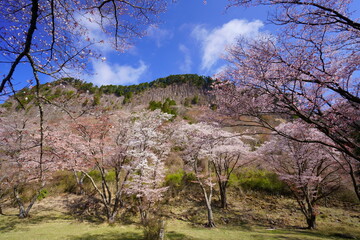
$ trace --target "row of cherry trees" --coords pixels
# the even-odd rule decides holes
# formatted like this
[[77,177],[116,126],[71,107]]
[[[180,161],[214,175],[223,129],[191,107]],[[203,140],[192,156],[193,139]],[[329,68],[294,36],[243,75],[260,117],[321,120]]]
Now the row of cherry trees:
[[[137,201],[137,206],[141,214],[142,221],[146,220],[148,212],[155,203],[161,199],[163,192],[167,189],[161,186],[164,177],[164,160],[170,149],[168,138],[171,132],[162,124],[173,116],[155,111],[131,115],[118,121],[112,121],[110,116],[78,118],[76,122],[72,120],[64,120],[57,124],[45,127],[44,149],[43,156],[40,158],[39,149],[40,139],[38,130],[34,124],[25,119],[16,119],[7,117],[1,118],[1,162],[2,178],[0,183],[2,192],[9,190],[12,191],[19,206],[19,218],[28,217],[31,208],[45,185],[51,178],[55,171],[63,169],[73,171],[77,177],[79,172],[89,178],[103,205],[109,222],[113,222],[119,210],[123,205],[123,194],[134,195]],[[29,184],[36,190],[28,207],[25,209],[24,204],[17,190]],[[87,173],[95,168],[101,175],[101,181],[100,185]],[[115,175],[115,187],[111,186],[106,176],[112,170]]]
[[[12,191],[19,208],[19,217],[29,217],[29,212],[45,185],[51,178],[53,173],[62,169],[73,171],[75,177],[82,176],[89,179],[94,190],[103,206],[105,215],[110,223],[115,221],[120,209],[127,205],[127,196],[133,196],[142,221],[146,223],[149,214],[161,200],[166,189],[163,182],[166,171],[164,163],[172,147],[176,146],[186,166],[185,170],[193,172],[199,185],[200,193],[203,197],[208,217],[206,226],[215,227],[212,202],[215,188],[219,193],[221,208],[228,208],[227,193],[230,176],[240,168],[259,160],[268,162],[263,166],[276,172],[293,193],[310,229],[316,227],[316,205],[318,201],[337,190],[347,169],[343,164],[343,155],[330,146],[324,146],[323,142],[328,140],[326,135],[314,128],[309,128],[299,121],[280,124],[276,129],[285,133],[292,138],[275,135],[267,142],[256,148],[244,143],[253,141],[253,138],[223,130],[215,124],[202,123],[190,124],[183,121],[171,122],[172,116],[156,111],[125,115],[119,119],[118,114],[98,116],[83,116],[75,120],[71,119],[45,126],[44,149],[43,156],[40,158],[39,135],[35,124],[19,116],[16,122],[11,122],[5,117],[1,119],[1,165],[2,176],[0,184],[1,193]],[[30,186],[36,190],[27,208],[18,191],[19,189]],[[92,170],[99,172],[101,181],[97,181],[88,173]],[[107,176],[111,171],[115,177],[112,181]],[[321,143],[312,141],[319,139],[323,140]],[[78,181],[80,188],[82,183]]]

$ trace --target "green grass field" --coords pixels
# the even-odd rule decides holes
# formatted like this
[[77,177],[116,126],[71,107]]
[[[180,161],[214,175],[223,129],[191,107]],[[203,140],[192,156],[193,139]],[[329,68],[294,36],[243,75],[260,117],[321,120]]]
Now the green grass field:
[[[249,208],[253,211],[252,215],[242,215],[254,219],[250,221],[243,220],[229,224],[221,223],[221,218],[235,219],[232,210],[228,213],[216,211],[218,227],[211,229],[206,228],[201,225],[205,213],[201,205],[186,205],[182,207],[177,207],[169,203],[169,209],[175,213],[166,219],[166,240],[173,240],[276,240],[303,240],[350,239],[360,239],[360,213],[344,210],[340,208],[321,208],[321,213],[318,218],[318,229],[312,231],[301,229],[301,215],[294,215],[290,217],[288,212],[284,210],[270,211],[267,206],[258,202],[253,205],[244,202],[239,202],[239,206],[234,205],[233,208],[240,212],[249,212]],[[59,196],[46,198],[34,207],[31,218],[25,219],[19,219],[16,215],[16,209],[6,209],[7,216],[0,216],[0,240],[49,240],[54,239],[87,240],[109,240],[113,239],[124,240],[133,240],[142,239],[142,230],[135,217],[131,224],[118,223],[111,225],[98,220],[81,220],[70,212],[63,202],[70,201]],[[268,227],[260,217],[266,217],[279,221],[281,217],[295,220],[279,226]],[[197,216],[193,216],[192,220],[179,220],[178,216],[182,216],[181,212],[188,212],[195,211]],[[288,205],[291,200],[282,198],[278,203]]]
[[[111,226],[107,224],[96,224],[84,222],[80,222],[76,220],[63,218],[59,215],[55,218],[45,216],[32,218],[25,220],[20,220],[15,217],[0,217],[0,239],[8,240],[29,239],[43,240],[54,239],[61,239],[82,240],[89,239],[108,240],[112,239],[125,240],[136,240],[142,238],[142,232],[139,226],[135,225],[124,225],[116,224]],[[290,240],[350,239],[358,239],[349,233],[350,229],[345,233],[332,234],[326,233],[320,229],[315,231],[299,230],[270,229],[254,226],[228,227],[220,226],[213,229],[209,229],[202,227],[195,227],[188,223],[177,220],[171,220],[167,222],[166,233],[166,239],[171,240],[261,240],[283,239]]]

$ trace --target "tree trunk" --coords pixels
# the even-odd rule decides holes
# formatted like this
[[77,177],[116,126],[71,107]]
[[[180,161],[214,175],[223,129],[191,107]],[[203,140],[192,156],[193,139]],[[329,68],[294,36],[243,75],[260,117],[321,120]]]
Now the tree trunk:
[[145,224],[147,220],[147,211],[146,211],[141,208],[139,208],[140,216],[141,223]]
[[110,208],[109,206],[108,218],[108,222],[109,224],[113,224],[115,221],[118,214],[118,210],[115,206],[111,212],[110,213]]
[[213,214],[211,206],[208,202],[207,200],[207,205],[206,203],[207,209],[208,221],[206,225],[206,227],[207,227],[211,228],[216,227],[216,226],[213,219]]
[[77,186],[76,185],[75,193],[78,195],[84,195],[85,193],[83,182],[86,176],[86,175],[81,172],[80,171],[81,175],[79,178],[78,173],[78,172],[74,170],[73,169],[73,173],[75,177]]
[[355,192],[359,201],[360,201],[360,183],[358,183],[359,179],[359,178],[356,177],[356,173],[355,173],[353,168],[351,164],[349,162],[350,170],[350,174],[354,189]]
[[225,187],[221,184],[219,184],[220,196],[221,206],[219,207],[226,209],[227,209],[228,205],[227,204],[226,187]]
[[108,222],[109,224],[113,224],[114,223],[116,218],[116,214],[111,214],[113,215],[108,216]]
[[316,227],[316,216],[313,212],[310,217],[307,217],[307,219],[308,229],[315,229]]
[[14,196],[16,200],[17,204],[19,208],[19,213],[18,217],[21,218],[26,218],[28,217],[28,213],[25,209],[24,205],[19,195],[17,188],[16,187],[12,190],[14,191]]
[[159,233],[159,240],[164,240],[165,234],[165,221],[163,220],[161,220],[161,227]]

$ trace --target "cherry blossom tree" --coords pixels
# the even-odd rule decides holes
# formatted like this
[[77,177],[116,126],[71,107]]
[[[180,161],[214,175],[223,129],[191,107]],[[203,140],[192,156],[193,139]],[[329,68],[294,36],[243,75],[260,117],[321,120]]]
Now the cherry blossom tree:
[[[65,168],[74,172],[75,178],[79,173],[83,174],[80,177],[86,176],[90,181],[94,189],[100,197],[101,202],[104,207],[107,219],[110,223],[114,222],[122,203],[122,196],[124,185],[130,172],[127,162],[126,150],[116,145],[115,133],[111,130],[114,128],[114,123],[110,120],[109,116],[104,115],[95,117],[85,116],[70,122],[64,122],[59,126],[55,126],[52,136],[54,144],[58,154],[62,156],[66,160]],[[94,179],[88,172],[92,170],[96,170],[100,173],[101,182],[97,183]],[[109,171],[114,171],[115,179],[114,189],[111,187],[110,180],[107,178]],[[120,143],[128,135],[123,132],[118,132],[117,139]],[[122,126],[121,131],[126,131],[125,126]]]
[[[163,180],[164,169],[163,160],[168,151],[167,134],[160,129],[162,124],[170,119],[170,115],[155,111],[153,112],[144,112],[130,115],[123,112],[107,116],[84,116],[79,118],[74,122],[66,123],[61,127],[57,126],[54,130],[53,141],[59,155],[66,159],[67,169],[84,174],[90,181],[94,189],[97,193],[104,207],[107,219],[111,224],[115,221],[119,211],[124,205],[124,194],[130,194],[136,197],[141,216],[144,221],[150,208],[159,200],[166,189],[162,188],[160,184]],[[97,182],[88,172],[94,169],[100,173],[101,183]],[[107,178],[110,172],[114,173],[115,180]],[[120,114],[122,118],[117,118]]]
[[[45,185],[47,180],[51,177],[51,173],[59,169],[60,161],[54,153],[47,136],[39,133],[36,125],[28,119],[20,114],[15,113],[11,117],[7,116],[0,119],[0,136],[1,140],[0,147],[2,176],[0,185],[12,190],[16,202],[19,208],[19,217],[24,218],[29,217],[30,210],[35,203]],[[28,206],[25,206],[25,202],[22,198],[21,194],[21,190],[29,187],[32,191],[32,195]]]
[[131,177],[131,180],[128,185],[127,193],[131,195],[135,196],[138,206],[142,223],[146,224],[150,210],[154,210],[155,204],[161,200],[167,188],[162,186],[165,175],[165,170],[164,161],[170,150],[171,145],[169,140],[172,132],[169,127],[164,126],[165,121],[172,119],[173,115],[160,112],[159,110],[149,112],[142,112],[134,116],[134,122],[131,124],[133,131],[130,137],[131,153],[130,153],[133,159],[133,173]]
[[212,207],[212,200],[214,187],[215,185],[212,171],[210,161],[205,158],[209,155],[209,151],[212,142],[210,141],[212,134],[215,134],[215,129],[211,126],[205,123],[189,124],[182,122],[178,128],[177,137],[177,141],[179,145],[183,149],[182,153],[182,157],[187,166],[195,173],[196,179],[202,191],[207,211],[207,221],[206,226],[211,228],[216,226],[214,221]]
[[268,142],[263,145],[258,151],[268,160],[270,166],[289,187],[295,197],[300,208],[305,217],[309,229],[316,229],[317,201],[327,196],[339,188],[340,177],[338,173],[339,166],[335,160],[340,155],[333,148],[327,147],[318,143],[310,143],[306,140],[324,138],[326,142],[328,137],[314,128],[307,128],[306,125],[299,122],[281,124],[278,129],[297,139],[305,140],[302,142],[296,141],[288,138],[276,135]]
[[157,15],[165,10],[166,0],[130,0],[126,1],[120,0],[104,0],[100,1],[90,0],[78,0],[74,1],[54,0],[45,1],[41,0],[10,0],[0,2],[1,17],[0,36],[1,41],[0,50],[3,59],[1,63],[3,69],[7,69],[1,80],[0,87],[0,93],[5,94],[13,90],[13,77],[20,64],[28,64],[34,72],[53,76],[57,76],[67,72],[74,68],[85,67],[88,57],[101,57],[101,48],[111,47],[118,51],[122,51],[129,47],[132,39],[143,36],[147,27],[152,24],[157,22]]
[[194,173],[203,193],[208,214],[208,221],[206,226],[211,227],[215,227],[212,210],[212,199],[215,182],[217,182],[220,190],[221,208],[227,208],[227,196],[226,194],[230,176],[234,170],[251,162],[255,159],[250,155],[250,149],[240,138],[236,133],[232,133],[223,130],[218,127],[210,125],[205,123],[189,124],[181,122],[178,128],[178,144],[183,148],[182,155],[185,162],[191,169]]
[[259,35],[253,40],[241,39],[230,49],[228,58],[230,65],[223,73],[218,76],[222,82],[215,86],[218,98],[220,111],[235,117],[246,125],[268,128],[283,136],[286,134],[275,128],[280,122],[272,120],[281,118],[288,120],[299,118],[310,127],[316,128],[327,136],[330,141],[324,141],[320,139],[312,140],[332,147],[352,158],[360,161],[359,150],[359,142],[355,140],[354,133],[358,131],[360,119],[359,77],[360,55],[359,49],[360,25],[357,19],[351,17],[350,0],[328,0],[288,0],[284,1],[276,0],[235,0],[230,3],[237,5],[273,5],[278,8],[272,19],[276,23],[283,26],[278,35]]
[[250,147],[244,144],[242,140],[235,134],[226,131],[218,130],[215,132],[218,134],[212,136],[214,139],[209,154],[209,159],[212,165],[216,175],[216,179],[219,187],[220,194],[221,208],[227,208],[227,189],[229,184],[229,180],[231,175],[235,170],[240,168],[254,161],[255,157],[250,151]]
[[210,125],[205,123],[189,124],[183,122],[179,128],[178,141],[183,150],[182,155],[184,160],[194,173],[203,193],[208,214],[208,218],[207,227],[215,227],[212,210],[212,199],[215,182],[217,182],[219,188],[221,204],[221,208],[227,208],[227,190],[230,177],[233,171],[255,160],[255,158],[250,151],[250,147],[245,144],[237,134],[222,130],[218,127]]

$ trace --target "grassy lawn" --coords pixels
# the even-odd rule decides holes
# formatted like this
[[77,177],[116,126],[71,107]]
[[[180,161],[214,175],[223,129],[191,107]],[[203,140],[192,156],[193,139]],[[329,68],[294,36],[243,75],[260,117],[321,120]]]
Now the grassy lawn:
[[[203,205],[181,203],[182,207],[173,204],[167,205],[172,212],[166,221],[166,240],[172,240],[295,240],[360,239],[360,214],[356,211],[349,211],[339,208],[319,208],[318,229],[313,231],[301,229],[304,221],[300,213],[292,213],[293,203],[288,199],[280,199],[276,200],[280,208],[272,210],[271,199],[258,200],[251,198],[247,201],[237,201],[238,205],[233,205],[232,210],[227,212],[215,211],[217,228],[211,229],[204,228],[202,224],[206,220]],[[73,214],[66,206],[72,203],[73,199],[61,196],[47,198],[36,204],[29,219],[19,219],[16,215],[16,209],[6,209],[7,216],[0,216],[0,240],[50,240],[54,239],[85,240],[110,240],[114,239],[121,240],[133,240],[142,239],[143,234],[141,228],[137,223],[137,217],[125,224],[118,223],[111,226],[98,219],[88,218],[81,219]],[[268,219],[281,223],[270,227]],[[227,224],[221,221],[223,217],[229,220]],[[291,206],[287,212],[285,206]]]
[[[33,217],[29,219],[22,220],[14,216],[0,216],[0,239],[9,240],[15,240],[20,239],[24,240],[31,239],[41,240],[56,239],[63,239],[78,240],[91,239],[108,240],[112,239],[125,240],[134,240],[142,238],[142,231],[136,224],[126,225],[115,224],[111,226],[105,223],[97,224],[86,222],[81,222],[61,214],[55,214],[55,216],[46,215]],[[196,227],[188,223],[178,220],[168,220],[166,229],[167,233],[166,236],[168,240],[239,240],[266,240],[279,239],[294,240],[349,239],[347,238],[360,239],[351,234],[351,229],[342,228],[337,230],[327,231],[321,228],[315,231],[283,229],[269,229],[257,226],[240,226],[232,227],[220,226],[214,229],[209,229],[199,226]]]

